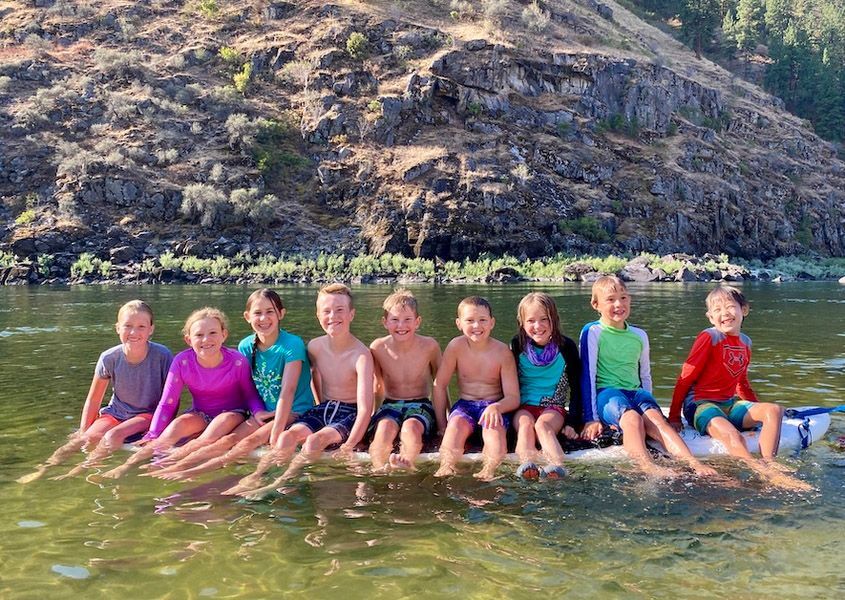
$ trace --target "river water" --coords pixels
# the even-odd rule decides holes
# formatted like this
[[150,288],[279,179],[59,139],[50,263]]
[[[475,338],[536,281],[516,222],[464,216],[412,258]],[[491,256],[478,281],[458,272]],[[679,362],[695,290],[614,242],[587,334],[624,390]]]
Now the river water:
[[[245,464],[186,483],[163,482],[130,474],[118,481],[99,481],[95,475],[60,481],[42,479],[24,486],[14,482],[52,451],[76,426],[98,352],[118,342],[112,326],[118,305],[137,296],[150,301],[157,313],[155,339],[178,351],[184,347],[178,332],[188,312],[205,304],[221,307],[232,317],[231,345],[249,332],[240,316],[249,288],[236,286],[89,287],[0,287],[0,598],[130,597],[135,598],[388,598],[431,597],[578,598],[831,597],[845,593],[843,570],[845,499],[845,454],[832,442],[845,432],[845,416],[835,416],[829,433],[805,452],[781,458],[817,491],[799,495],[768,489],[746,471],[723,459],[712,463],[740,483],[730,488],[686,479],[654,484],[619,464],[572,463],[572,477],[560,482],[525,483],[513,477],[513,466],[502,467],[500,479],[486,483],[473,480],[468,469],[452,479],[436,480],[430,464],[413,474],[372,476],[364,466],[316,465],[295,482],[288,493],[256,502],[221,497],[217,492],[251,469]],[[845,401],[845,287],[835,283],[745,284],[753,309],[743,328],[754,340],[751,378],[759,397],[787,405],[839,405]],[[707,326],[702,303],[709,286],[663,284],[633,288],[633,322],[650,332],[656,396],[667,403],[680,365],[698,331]],[[515,331],[515,306],[526,291],[544,289],[556,296],[566,333],[575,338],[582,324],[594,318],[586,285],[449,286],[413,288],[421,303],[422,331],[445,343],[455,334],[454,309],[459,299],[470,294],[487,295],[498,318],[494,335],[507,341]],[[315,289],[305,285],[278,288],[289,308],[283,327],[308,339],[321,333],[314,317]],[[382,334],[379,305],[390,289],[384,286],[356,287],[357,314],[352,331],[366,342]]]

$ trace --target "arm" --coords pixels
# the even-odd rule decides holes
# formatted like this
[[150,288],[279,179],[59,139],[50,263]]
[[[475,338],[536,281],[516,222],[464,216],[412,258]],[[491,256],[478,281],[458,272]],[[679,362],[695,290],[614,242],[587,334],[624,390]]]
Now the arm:
[[689,354],[684,363],[674,389],[668,418],[669,422],[676,425],[681,423],[681,414],[684,400],[688,395],[692,387],[706,366],[712,343],[709,333],[701,332],[694,342]]
[[373,408],[373,388],[374,374],[373,359],[371,353],[367,349],[361,353],[356,361],[357,384],[356,389],[357,415],[348,439],[339,449],[343,452],[352,451],[359,442],[363,439],[371,417]]
[[[431,347],[429,354],[429,369],[432,385],[432,387],[442,361],[442,355],[439,344],[436,341],[432,340]],[[447,390],[447,403],[448,401],[448,388]]]
[[286,362],[283,370],[281,384],[280,396],[276,406],[274,420],[271,432],[270,443],[273,447],[275,442],[281,434],[286,428],[291,412],[300,375],[302,374],[303,361],[299,360]]
[[81,415],[79,433],[83,433],[96,419],[110,380],[94,374]]
[[482,413],[479,419],[479,424],[486,428],[503,425],[503,414],[516,410],[520,403],[520,394],[516,364],[510,349],[504,348],[501,353],[500,378],[503,396],[500,400],[487,407]]
[[179,408],[181,394],[184,384],[179,367],[179,361],[174,360],[168,373],[163,392],[150,425],[149,431],[143,438],[145,441],[157,439],[173,419]]
[[580,338],[581,362],[582,369],[581,386],[583,417],[585,424],[580,437],[587,439],[594,439],[601,433],[602,427],[597,411],[596,398],[596,375],[598,348],[598,340],[599,332],[598,328],[588,324],[582,330]]
[[317,362],[316,353],[312,347],[313,341],[308,343],[308,350],[307,350],[309,361],[311,368],[311,387],[313,396],[316,404],[320,404],[322,401],[322,380],[318,369],[317,368]]
[[446,427],[446,413],[448,406],[448,387],[456,369],[456,352],[451,343],[450,343],[443,354],[441,363],[435,377],[433,387],[433,403],[437,422],[438,432],[441,436],[445,431]]
[[650,346],[647,334],[644,330],[638,329],[643,345],[639,360],[639,369],[640,383],[642,388],[650,393],[653,393],[653,384],[650,369]]
[[570,385],[569,384],[570,395],[566,420],[566,425],[578,430],[582,428],[584,420],[581,387],[582,367],[576,344],[572,339],[565,337],[562,352],[565,362],[565,373]]
[[237,383],[242,401],[253,415],[264,412],[266,412],[264,404],[256,388],[252,375],[249,363],[241,357],[239,364],[237,375]]
[[[757,395],[752,388],[748,379],[747,367],[739,379],[737,386],[737,394],[741,399],[754,402],[758,401]],[[748,360],[750,366],[751,351],[749,346],[748,353]]]
[[385,390],[382,370],[379,363],[376,359],[376,354],[375,352],[378,346],[376,339],[370,346],[371,353],[373,357],[374,377],[374,405],[380,405],[383,403],[385,395]]

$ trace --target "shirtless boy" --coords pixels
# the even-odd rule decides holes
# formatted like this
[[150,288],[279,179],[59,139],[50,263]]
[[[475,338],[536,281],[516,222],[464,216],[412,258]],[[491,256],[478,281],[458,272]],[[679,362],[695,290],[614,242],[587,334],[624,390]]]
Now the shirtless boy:
[[[422,447],[424,437],[430,436],[436,428],[436,418],[430,398],[431,383],[440,365],[441,351],[436,339],[416,334],[421,323],[416,300],[410,291],[399,289],[384,300],[382,323],[390,335],[374,340],[370,345],[375,367],[375,395],[384,401],[372,420],[375,431],[369,450],[374,470],[384,470],[390,463],[391,467],[412,469]],[[396,436],[400,435],[400,452],[391,454]]]
[[[350,329],[355,313],[350,288],[335,282],[319,289],[316,305],[318,321],[326,335],[316,338],[309,343],[307,349],[312,371],[312,379],[319,404],[299,417],[290,428],[282,433],[271,450],[261,460],[255,472],[224,493],[258,497],[274,489],[297,474],[302,467],[316,460],[327,446],[341,444],[336,456],[349,456],[365,434],[372,413],[373,401],[373,359],[368,348],[351,333]],[[290,461],[290,465],[280,478],[267,486],[254,489],[259,483],[264,472],[273,465],[282,465]],[[295,450],[301,444],[301,453],[292,460]]]
[[[482,479],[492,479],[498,466],[506,455],[506,432],[509,422],[509,413],[518,408],[520,401],[519,386],[514,358],[507,345],[490,337],[495,322],[489,302],[481,297],[473,296],[463,299],[458,306],[456,325],[463,334],[450,341],[446,349],[434,383],[434,403],[439,432],[444,432],[440,449],[441,463],[435,476],[448,476],[456,473],[456,465],[463,454],[466,441],[473,432],[481,428],[483,443],[484,465],[475,476]],[[457,372],[460,399],[451,409],[447,424],[446,411],[448,402],[447,391],[451,378]]]

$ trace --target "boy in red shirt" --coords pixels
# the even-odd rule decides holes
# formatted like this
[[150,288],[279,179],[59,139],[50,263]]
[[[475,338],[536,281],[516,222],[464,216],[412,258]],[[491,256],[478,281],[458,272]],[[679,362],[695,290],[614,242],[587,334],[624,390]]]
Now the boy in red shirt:
[[[706,298],[707,316],[713,327],[699,333],[683,366],[675,387],[669,415],[669,422],[680,431],[682,410],[687,420],[699,433],[713,437],[724,445],[730,455],[740,458],[753,470],[775,485],[796,489],[810,489],[809,485],[785,474],[775,460],[780,439],[783,410],[778,404],[759,402],[748,380],[747,373],[751,357],[751,339],[740,331],[743,319],[749,313],[749,305],[743,294],[735,287],[719,285]],[[759,446],[763,460],[757,460],[751,454],[740,431],[754,428],[762,424]]]

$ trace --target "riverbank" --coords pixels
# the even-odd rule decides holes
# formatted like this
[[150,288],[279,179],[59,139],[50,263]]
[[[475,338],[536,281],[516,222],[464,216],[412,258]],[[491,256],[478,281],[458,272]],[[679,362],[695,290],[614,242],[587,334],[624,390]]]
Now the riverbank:
[[20,259],[9,253],[0,253],[0,285],[49,284],[98,284],[239,283],[244,284],[317,283],[325,281],[343,281],[355,283],[463,283],[468,282],[501,283],[528,281],[566,282],[575,281],[590,282],[602,274],[616,274],[630,282],[773,281],[838,279],[845,275],[845,258],[781,257],[770,262],[733,260],[725,254],[696,256],[678,253],[661,256],[644,253],[634,257],[613,255],[604,257],[560,255],[539,259],[482,256],[475,260],[449,261],[415,258],[387,253],[380,256],[332,254],[277,256],[253,256],[245,253],[207,258],[165,252],[158,256],[122,263],[101,259],[90,253],[41,255],[34,259]]

